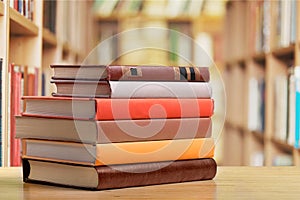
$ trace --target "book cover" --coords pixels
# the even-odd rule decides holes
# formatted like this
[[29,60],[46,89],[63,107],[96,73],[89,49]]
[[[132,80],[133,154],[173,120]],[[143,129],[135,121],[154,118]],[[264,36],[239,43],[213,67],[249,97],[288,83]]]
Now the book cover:
[[[215,177],[217,170],[216,162],[210,158],[205,159],[199,159],[168,162],[162,162],[142,163],[113,166],[104,166],[90,167],[84,166],[41,161],[24,159],[22,160],[23,164],[23,181],[28,182],[46,184],[93,189],[94,190],[98,190],[129,187],[136,186],[144,186],[157,184],[176,183],[191,181],[209,180]],[[80,174],[80,178],[78,178],[77,174]]]
[[73,79],[80,80],[78,79],[89,80],[99,80],[124,81],[196,81],[209,82],[210,78],[209,67],[183,66],[179,67],[171,66],[133,66],[125,65],[121,66],[115,65],[111,66],[99,65],[51,65],[50,67],[54,69],[54,74],[53,79]]
[[163,140],[155,141],[133,142],[110,143],[104,144],[86,144],[70,142],[40,140],[26,139],[22,139],[22,158],[31,158],[41,160],[57,161],[60,162],[73,163],[96,166],[105,165],[151,162],[166,161],[181,160],[203,158],[212,158],[214,155],[214,148],[215,146],[213,138],[198,138],[194,139]]
[[11,104],[10,111],[10,162],[11,166],[20,166],[21,164],[20,155],[21,157],[20,150],[20,139],[15,139],[16,133],[15,115],[20,115],[21,106],[20,101],[21,103],[21,88],[22,74],[19,70],[19,67],[12,64],[10,65],[11,79],[11,86],[10,84],[11,89],[10,106]]
[[211,98],[212,92],[210,83],[204,82],[183,82],[143,81],[101,81],[65,80],[51,80],[51,83],[54,83],[57,89],[56,93],[53,94],[53,96],[85,97],[91,97],[123,98],[190,98]]
[[158,98],[154,99],[150,98],[144,99],[119,99],[97,98],[84,98],[52,97],[23,97],[24,103],[26,103],[26,110],[22,113],[24,116],[57,117],[81,119],[111,120],[126,119],[143,119],[166,118],[175,118],[198,117],[211,117],[214,109],[214,99],[186,99],[164,98]]
[[99,143],[124,142],[145,141],[176,139],[206,138],[211,137],[212,131],[212,120],[209,118],[186,118],[164,119],[151,119],[129,120],[104,120],[99,121],[89,120],[78,120],[58,118],[50,118],[18,116],[16,119],[16,138],[25,138],[40,139],[70,141],[94,144]]

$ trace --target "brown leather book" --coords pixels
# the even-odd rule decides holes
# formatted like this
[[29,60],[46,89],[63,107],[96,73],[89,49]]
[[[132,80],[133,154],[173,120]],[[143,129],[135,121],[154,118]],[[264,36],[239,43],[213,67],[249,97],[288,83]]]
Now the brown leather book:
[[23,165],[23,181],[28,182],[55,185],[60,186],[82,188],[97,190],[131,187],[136,186],[143,186],[159,184],[173,183],[177,183],[191,181],[209,180],[215,177],[217,170],[216,162],[211,158],[207,158],[205,159],[183,160],[182,161],[166,162],[141,163],[135,164],[126,164],[111,166],[101,166],[95,167],[79,165],[42,161],[27,159],[22,159]]
[[51,65],[50,67],[54,70],[54,74],[53,79],[64,79],[75,80],[73,79],[81,80],[100,80],[123,81],[196,81],[207,82],[210,80],[209,67],[183,66],[180,67],[176,66],[149,66],[125,65],[121,66],[89,65]]

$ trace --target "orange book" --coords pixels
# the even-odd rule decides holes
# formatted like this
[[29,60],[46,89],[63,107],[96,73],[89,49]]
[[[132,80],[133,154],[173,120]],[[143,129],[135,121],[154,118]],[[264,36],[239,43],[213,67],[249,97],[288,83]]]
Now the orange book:
[[167,118],[183,118],[212,117],[214,106],[214,101],[211,99],[174,99],[170,98],[140,99],[130,99],[82,98],[54,97],[23,97],[24,103],[26,103],[26,109],[22,115],[25,116],[50,117],[55,118],[87,119],[104,120],[143,119],[149,119],[154,118],[158,119]]
[[214,155],[214,142],[213,138],[199,138],[195,139],[163,140],[158,141],[136,142],[125,142],[119,143],[97,144],[95,145],[70,142],[55,141],[24,139],[22,144],[23,152],[23,158],[26,158],[59,162],[74,163],[88,165],[97,165],[95,166],[106,165],[136,163],[168,161],[204,158],[212,158]]

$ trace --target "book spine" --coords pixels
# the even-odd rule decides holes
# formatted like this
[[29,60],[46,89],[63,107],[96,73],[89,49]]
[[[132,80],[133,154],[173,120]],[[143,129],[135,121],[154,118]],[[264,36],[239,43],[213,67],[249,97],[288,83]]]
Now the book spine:
[[[31,167],[31,162],[43,162],[43,166],[47,166],[48,163],[53,166],[54,165],[58,168],[65,168],[74,164],[55,163],[46,161],[39,161],[32,159],[26,159],[22,158],[23,172],[23,181],[28,182],[54,185],[69,186],[79,188],[83,188],[95,190],[99,190],[108,189],[152,185],[156,184],[177,183],[191,181],[209,180],[215,177],[217,170],[216,162],[212,158],[187,160],[182,161],[166,162],[140,163],[132,164],[128,165],[124,164],[116,166],[107,166],[95,167],[96,175],[98,178],[98,186],[90,188],[91,187],[79,185],[76,181],[70,185],[66,185],[62,180],[68,178],[67,173],[62,173],[59,179],[53,178],[59,176],[56,174],[47,174],[50,176],[42,176],[37,180],[31,177],[31,173],[36,173],[32,170],[37,169]],[[88,166],[78,166],[78,171]]]
[[176,118],[199,117],[211,117],[213,113],[214,107],[214,103],[213,99],[96,99],[97,105],[96,120],[126,119],[136,119],[165,118]]
[[[29,158],[41,160],[47,160],[57,162],[72,163],[97,166],[121,164],[168,161],[193,159],[202,158],[212,158],[214,155],[214,150],[215,146],[213,138],[199,138],[195,139],[167,140],[154,141],[132,142],[126,142],[102,144],[95,145],[70,142],[24,139],[22,139],[22,158]],[[59,154],[56,152],[62,152]]]
[[11,97],[10,102],[11,100],[10,106],[11,104],[10,117],[10,165],[13,166],[20,166],[20,140],[15,138],[16,134],[16,130],[15,125],[16,124],[15,119],[15,115],[19,115],[20,113],[21,91],[21,82],[22,76],[21,72],[17,71],[18,67],[13,65],[10,65],[11,75]]
[[212,94],[212,91],[210,83],[204,82],[165,82],[159,81],[160,82],[148,81],[109,81],[110,86],[111,90],[111,98],[211,98]]
[[211,118],[183,118],[181,119],[166,119],[132,120],[124,120],[102,121],[97,121],[98,133],[98,143],[125,142],[148,141],[162,140],[179,139],[206,138],[211,137],[212,130],[211,125],[212,127]]
[[288,89],[288,141],[287,139],[288,144],[293,145],[294,145],[295,141],[295,94],[295,79],[294,72],[292,69],[289,76],[288,84],[289,88]]
[[[208,180],[214,178],[216,174],[217,170],[216,163],[213,159],[210,158],[206,159],[200,159],[180,161],[175,161],[171,163],[162,162],[158,163],[145,163],[129,165],[120,165],[113,168],[106,166],[100,167],[96,167],[98,175],[99,183],[97,189],[102,189],[121,188],[135,186],[142,186],[158,184],[174,183],[190,181]],[[135,173],[138,171],[142,173]]]
[[151,67],[151,66],[109,66],[107,67],[108,75],[108,80],[117,81],[133,80],[138,81],[192,81],[209,82],[210,78],[210,75],[208,67],[177,67],[155,66]]
[[213,138],[199,138],[195,139],[169,140],[152,141],[138,142],[129,142],[117,143],[103,144],[97,145],[95,165],[110,165],[128,163],[157,162],[164,161],[185,160],[189,159],[206,158],[212,158],[214,155],[214,142]]
[[295,130],[295,145],[294,143],[295,148],[299,148],[300,147],[299,143],[300,137],[300,66],[296,66],[294,70],[295,78],[296,95],[295,96]]

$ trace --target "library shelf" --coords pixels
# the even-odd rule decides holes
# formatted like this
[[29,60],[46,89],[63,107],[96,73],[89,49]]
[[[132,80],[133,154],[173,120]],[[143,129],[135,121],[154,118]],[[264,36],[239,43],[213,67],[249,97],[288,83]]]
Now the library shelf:
[[279,48],[272,51],[272,54],[277,57],[280,58],[292,58],[294,57],[295,49],[295,44],[292,44],[287,47]]
[[4,3],[2,2],[0,2],[0,16],[3,16],[4,14]]
[[43,39],[43,45],[46,47],[56,47],[58,42],[57,43],[57,39],[55,35],[54,33],[53,35],[53,33],[48,30],[50,29],[44,28],[43,29],[43,34],[42,32],[43,37],[42,35]]
[[272,138],[271,141],[272,143],[282,150],[287,152],[292,153],[292,152],[294,148],[292,145],[286,143],[288,142],[284,141],[274,138]]
[[36,36],[38,35],[39,27],[33,22],[22,15],[16,10],[12,8],[9,8],[10,26],[10,30],[11,34],[16,35],[21,35]]
[[[11,138],[10,124],[11,120],[11,95],[10,91],[11,81],[11,70],[8,69],[11,63],[18,63],[23,74],[24,73],[32,74],[37,77],[34,91],[37,96],[43,94],[49,96],[54,90],[50,83],[52,72],[49,65],[55,63],[70,63],[75,64],[80,62],[83,57],[93,48],[92,37],[87,37],[87,30],[91,30],[89,34],[93,35],[92,28],[93,16],[91,15],[92,5],[92,1],[54,1],[58,4],[52,7],[51,12],[44,12],[45,9],[51,10],[45,4],[46,1],[32,1],[33,5],[30,12],[33,16],[33,22],[11,7],[9,1],[0,1],[0,30],[1,28],[0,40],[4,47],[0,49],[0,58],[3,58],[2,68],[3,66],[1,83],[2,85],[2,100],[1,121],[2,125],[1,132],[1,140],[2,146],[0,150],[1,160],[0,167],[12,166],[10,155],[12,149],[10,143],[15,138]],[[63,53],[66,49],[62,50],[64,42],[68,42],[70,46],[80,50],[81,54],[77,53],[69,53],[64,58]],[[67,52],[74,52],[69,46]],[[42,20],[50,20],[50,24]],[[51,29],[56,34],[51,33],[50,30]],[[25,94],[21,90],[20,95]],[[22,71],[26,68],[28,71]]]
[[[289,79],[292,75],[293,67],[300,64],[300,29],[299,12],[292,9],[300,10],[300,3],[297,1],[282,1],[282,3],[295,4],[291,6],[291,12],[287,12],[279,9],[284,9],[278,1],[228,1],[226,9],[225,26],[224,33],[225,39],[224,48],[227,54],[225,57],[230,59],[224,61],[226,77],[229,81],[225,82],[227,97],[229,102],[227,107],[229,111],[225,123],[230,123],[237,115],[241,115],[241,109],[245,107],[244,111],[246,116],[241,123],[248,127],[251,114],[251,98],[249,101],[249,95],[251,91],[249,85],[253,83],[253,78],[264,82],[263,90],[258,94],[262,94],[263,109],[261,111],[264,127],[261,134],[247,128],[243,131],[250,133],[251,137],[247,134],[235,139],[244,144],[260,143],[260,147],[264,160],[263,164],[267,166],[277,165],[273,161],[282,155],[291,157],[293,165],[300,166],[300,154],[298,150],[292,146],[293,142],[289,135],[288,130],[293,130],[288,127],[285,130],[283,125],[278,129],[278,122],[282,121],[285,124],[280,118],[285,115],[280,115],[281,110],[277,108],[286,104],[280,100],[287,99],[279,91],[290,90],[282,84],[290,84]],[[257,151],[254,147],[244,146],[237,145],[235,150],[243,152],[239,161],[232,159],[236,163],[249,164],[251,154]],[[227,136],[232,132],[240,130],[238,127],[230,126],[230,130],[225,130]],[[245,61],[243,66],[230,58],[238,58]],[[232,162],[229,155],[222,163],[225,165]],[[223,151],[227,151],[226,146],[236,145],[228,140],[224,147]],[[285,122],[291,117],[283,117]],[[278,93],[282,96],[278,102]],[[240,103],[240,109],[234,109]],[[284,28],[288,24],[292,28]],[[241,87],[235,87],[238,83]],[[236,80],[233,85],[232,80]],[[280,136],[284,139],[279,140]],[[287,23],[283,20],[289,20]],[[289,142],[284,140],[289,139]]]

